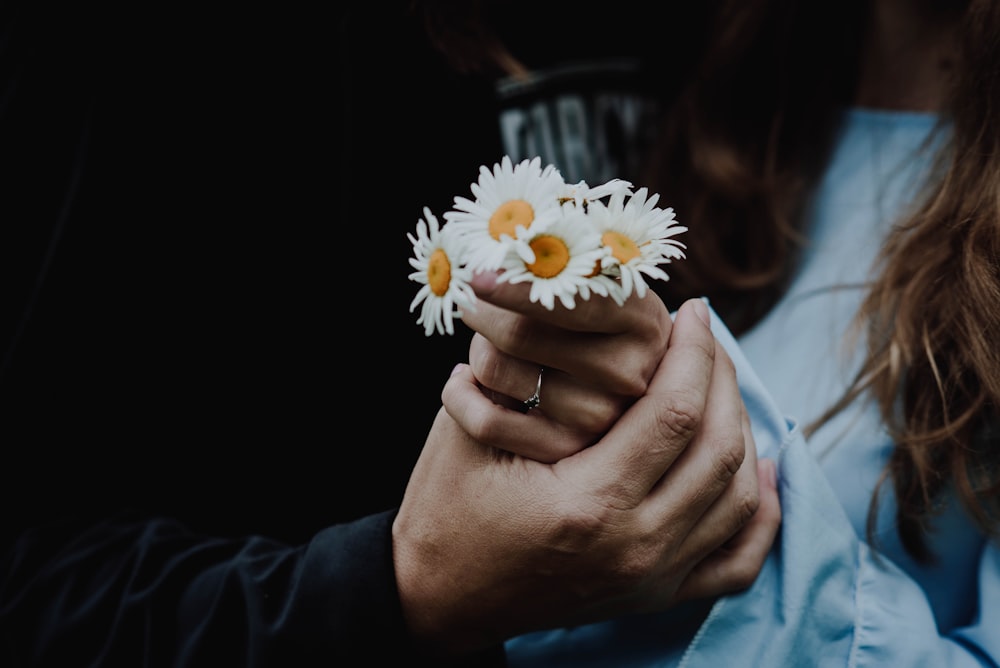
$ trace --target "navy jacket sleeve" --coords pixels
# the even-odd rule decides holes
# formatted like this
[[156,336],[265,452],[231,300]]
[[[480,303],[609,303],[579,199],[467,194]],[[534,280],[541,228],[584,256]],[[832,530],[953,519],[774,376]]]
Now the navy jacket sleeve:
[[[83,665],[100,656],[102,665],[343,665],[334,659],[356,652],[367,664],[387,655],[409,656],[391,566],[388,527],[440,402],[439,391],[454,364],[467,358],[468,336],[428,341],[407,308],[413,296],[407,238],[425,202],[452,196],[457,181],[444,179],[432,195],[433,170],[414,170],[423,180],[413,184],[378,166],[398,165],[405,173],[440,135],[416,133],[409,102],[378,78],[386,60],[353,59],[348,86],[337,82],[338,34],[326,15],[214,3],[174,4],[169,11],[122,3],[22,2],[0,2],[0,493],[0,665]],[[492,150],[469,165],[447,160],[465,178]],[[349,119],[336,111],[357,93]],[[403,58],[404,66],[423,72],[422,61]],[[416,83],[409,69],[387,74]],[[388,392],[394,401],[367,400]]]
[[[392,568],[390,534],[394,510],[324,529],[303,546],[290,546],[265,538],[205,539],[173,520],[118,517],[75,533],[66,526],[40,527],[25,534],[6,558],[0,601],[0,658],[5,666],[100,665],[197,666],[254,665],[313,666],[376,664],[387,660],[412,662],[420,658],[411,649],[401,614]],[[468,660],[470,665],[504,665],[500,647]]]

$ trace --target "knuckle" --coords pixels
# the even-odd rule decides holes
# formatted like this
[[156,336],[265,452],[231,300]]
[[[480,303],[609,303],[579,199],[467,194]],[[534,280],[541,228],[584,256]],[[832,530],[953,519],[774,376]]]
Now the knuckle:
[[[496,416],[496,411],[482,410],[474,406],[468,407],[461,411],[459,422],[463,430],[474,440],[487,445],[492,445],[503,442],[501,438],[503,429]],[[450,411],[450,404],[446,397],[444,404],[446,410]]]
[[749,522],[756,513],[760,505],[760,498],[756,491],[749,487],[740,491],[734,502],[734,510],[737,521],[741,527]]
[[604,382],[612,392],[632,398],[637,398],[646,394],[650,383],[667,349],[672,323],[668,310],[658,296],[649,293],[641,300],[643,316],[632,322],[628,334],[620,338],[620,343],[610,362]]
[[607,376],[601,380],[609,390],[617,394],[632,398],[637,398],[646,394],[664,353],[666,348],[655,350],[647,346],[643,345],[636,348],[637,355],[624,350],[614,357],[609,359],[608,368],[604,370]]
[[656,413],[658,431],[668,439],[681,439],[685,441],[690,440],[694,435],[702,421],[703,417],[702,408],[696,405],[681,392],[673,392],[663,395],[659,409]]
[[634,398],[640,397],[647,393],[649,384],[648,380],[652,377],[652,370],[647,364],[623,364],[615,367],[615,372],[610,382],[610,387],[615,393]]
[[666,532],[652,528],[643,529],[633,524],[629,524],[625,531],[619,533],[617,556],[614,560],[614,577],[624,586],[632,586],[652,580],[663,570],[664,564],[674,539]]
[[443,405],[451,414],[454,407],[460,405],[464,390],[457,376],[451,376],[445,383],[441,391],[440,398]]
[[493,443],[496,432],[495,425],[493,421],[481,414],[475,413],[470,413],[467,417],[463,427],[473,439],[482,443]]
[[616,421],[623,411],[624,407],[621,403],[609,398],[604,400],[597,400],[590,402],[584,407],[574,413],[573,418],[580,432],[593,436],[598,436],[607,432]]
[[469,363],[477,380],[488,387],[496,387],[504,372],[501,356],[497,349],[481,336],[476,335],[470,344],[469,357]]
[[741,468],[745,459],[746,451],[745,441],[741,438],[727,438],[721,439],[716,450],[718,454],[716,458],[716,473],[720,481],[726,482],[735,477]]
[[601,542],[607,530],[608,522],[601,509],[585,508],[575,504],[562,503],[551,512],[554,543],[559,551],[570,554],[578,554],[592,550]]
[[596,536],[601,535],[607,526],[607,522],[602,513],[575,507],[563,513],[560,517],[563,535],[579,537],[589,543]]
[[639,531],[630,519],[630,513],[610,503],[595,502],[593,497],[573,503],[559,503],[551,512],[554,543],[561,554],[604,554],[602,572],[607,579],[623,584],[633,582],[647,576],[655,570],[659,560],[658,538],[646,532]]
[[659,363],[659,358],[651,354],[648,348],[639,347],[633,348],[622,347],[607,357],[603,368],[601,381],[603,386],[613,393],[633,398],[637,398],[646,394],[651,380]]
[[660,560],[660,553],[652,545],[645,541],[637,541],[631,545],[629,549],[625,551],[618,563],[616,571],[618,578],[624,582],[635,583],[647,580],[656,573]]

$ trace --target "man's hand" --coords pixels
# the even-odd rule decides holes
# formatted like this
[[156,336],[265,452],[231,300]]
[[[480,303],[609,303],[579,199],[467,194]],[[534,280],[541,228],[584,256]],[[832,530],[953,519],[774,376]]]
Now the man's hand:
[[393,527],[394,560],[404,615],[414,637],[436,653],[476,650],[528,631],[585,623],[622,615],[664,609],[689,598],[714,595],[747,587],[758,574],[781,521],[772,472],[764,465],[759,479],[755,448],[732,364],[709,330],[706,305],[694,299],[678,310],[666,351],[646,390],[596,444],[549,463],[489,447],[473,438],[469,427],[488,410],[507,411],[484,397],[470,368],[459,367],[443,389],[444,403],[415,468]]

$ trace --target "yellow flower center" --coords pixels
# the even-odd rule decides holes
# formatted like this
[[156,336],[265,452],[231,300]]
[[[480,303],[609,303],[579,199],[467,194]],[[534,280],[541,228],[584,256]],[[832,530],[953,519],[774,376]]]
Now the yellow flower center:
[[531,241],[529,245],[535,254],[536,262],[526,265],[529,271],[542,278],[550,278],[556,276],[566,268],[570,259],[570,253],[568,247],[562,239],[549,235],[540,235]]
[[446,294],[450,285],[451,275],[451,268],[449,259],[447,255],[441,248],[434,250],[429,259],[427,271],[428,284],[431,290],[436,296],[440,297]]
[[502,234],[506,234],[512,238],[516,238],[515,230],[518,225],[529,228],[534,218],[534,212],[532,206],[524,200],[516,199],[506,202],[498,207],[489,220],[489,233],[495,240],[499,240]]
[[602,236],[602,243],[611,250],[612,254],[621,264],[625,264],[632,259],[639,256],[640,252],[639,248],[633,240],[626,236],[616,231],[607,231]]

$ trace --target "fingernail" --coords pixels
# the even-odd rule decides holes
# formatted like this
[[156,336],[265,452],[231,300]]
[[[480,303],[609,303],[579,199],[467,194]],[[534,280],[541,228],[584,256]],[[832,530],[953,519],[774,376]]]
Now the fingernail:
[[711,326],[711,317],[707,306],[703,300],[699,299],[695,300],[694,301],[693,307],[696,313],[706,326]]
[[464,365],[463,363],[457,363],[453,368],[450,374],[450,377],[455,375],[460,372]]
[[492,271],[474,273],[470,281],[473,287],[478,291],[490,292],[495,287],[497,278],[497,273]]

